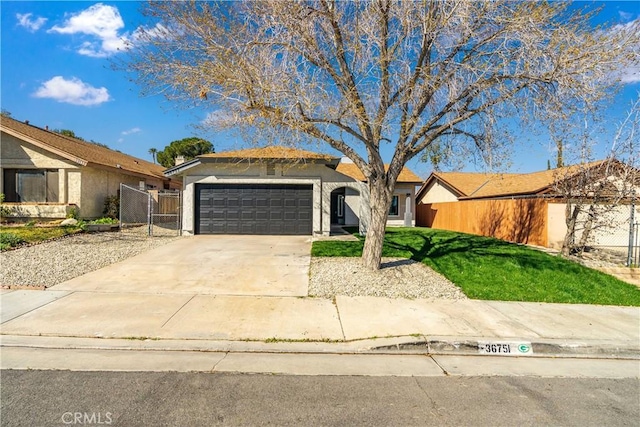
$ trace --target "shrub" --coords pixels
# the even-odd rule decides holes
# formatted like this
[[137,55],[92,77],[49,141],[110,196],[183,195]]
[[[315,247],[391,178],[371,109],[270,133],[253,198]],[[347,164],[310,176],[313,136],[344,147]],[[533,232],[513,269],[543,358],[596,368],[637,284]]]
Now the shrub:
[[0,232],[0,250],[6,250],[12,247],[18,246],[20,244],[24,242],[24,240],[18,236],[12,233],[6,232]]
[[115,195],[105,197],[103,215],[108,218],[117,219],[119,218],[120,202],[119,196]]
[[5,205],[4,206],[5,195],[2,193],[0,193],[0,218],[3,218],[11,215],[12,211],[12,209]]
[[118,220],[113,218],[108,217],[104,217],[102,218],[101,218],[91,221],[91,224],[117,224],[118,222]]
[[79,208],[76,206],[72,206],[69,211],[67,215],[67,218],[72,218],[78,220],[80,215]]

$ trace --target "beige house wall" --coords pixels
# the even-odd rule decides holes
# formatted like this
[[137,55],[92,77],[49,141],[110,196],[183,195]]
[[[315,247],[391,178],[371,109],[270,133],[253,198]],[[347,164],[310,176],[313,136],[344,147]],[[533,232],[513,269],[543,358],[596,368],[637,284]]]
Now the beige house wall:
[[547,239],[549,248],[561,249],[567,229],[565,218],[565,210],[566,204],[562,203],[549,203],[547,213],[548,218],[547,223],[547,231],[548,235]]
[[[605,208],[605,212],[598,212],[596,216],[596,221],[598,225],[592,230],[587,244],[606,248],[624,253],[628,250],[630,205],[621,205],[611,209]],[[561,249],[567,230],[565,209],[566,211],[566,203],[548,203],[548,243],[549,247]],[[583,213],[578,218],[578,225],[576,228],[576,239],[580,239],[582,232],[582,228],[581,223],[585,221],[587,215]],[[636,206],[634,216],[636,223],[640,218],[640,206]]]
[[0,166],[3,168],[13,168],[28,169],[32,168],[49,169],[77,169],[81,166],[77,164],[31,144],[25,142],[6,133],[2,132],[0,142]]
[[[154,185],[158,188],[162,188],[162,183],[160,180],[156,181],[148,181],[143,178],[91,167],[86,167],[82,169],[80,189],[79,193],[80,197],[78,202],[74,202],[80,207],[80,216],[83,218],[92,219],[102,217],[106,197],[117,195],[120,187],[121,183],[138,188],[140,181],[145,182],[145,185]],[[76,177],[72,180],[76,181]],[[78,194],[77,190],[74,194]]]
[[394,196],[398,196],[398,215],[388,215],[387,225],[392,226],[404,226],[404,219],[406,210],[407,198],[410,200],[412,224],[413,226],[415,223],[415,200],[416,186],[413,184],[397,184],[394,192]]
[[[43,218],[65,218],[71,209],[71,205],[76,205],[79,209],[81,218],[90,219],[101,217],[103,210],[105,197],[118,194],[120,182],[138,188],[140,181],[145,181],[145,185],[150,185],[158,189],[164,188],[162,179],[145,178],[88,166],[83,166],[3,132],[0,141],[0,169],[58,169],[58,203],[13,203],[9,204],[14,211],[12,216],[24,218],[34,217]],[[0,188],[4,190],[3,174],[0,170]]]
[[[267,175],[267,164],[263,162],[252,163],[242,162],[240,163],[213,163],[194,166],[186,172],[183,181],[183,219],[182,230],[184,235],[193,235],[195,228],[195,188],[196,184],[226,183],[249,184],[304,184],[313,186],[313,233],[326,235],[330,233],[331,217],[330,212],[331,192],[344,187],[346,208],[345,225],[360,226],[361,231],[365,232],[370,214],[368,207],[369,201],[367,184],[348,177],[322,164],[309,163],[292,165],[286,164],[275,164],[275,174]],[[398,184],[394,194],[399,195],[399,216],[389,218],[388,225],[403,225],[407,194],[410,194],[412,218],[415,218],[415,198],[416,186],[412,184]]]
[[424,204],[436,203],[451,202],[458,201],[457,195],[448,187],[439,182],[438,180],[434,179],[427,187],[423,196],[418,202]]
[[[313,185],[313,210],[312,229],[314,234],[328,234],[330,227],[330,196],[325,195],[336,188],[335,183],[348,183],[358,186],[363,185],[323,165],[310,163],[302,165],[295,165],[277,164],[273,175],[267,175],[267,164],[262,162],[250,164],[245,162],[242,163],[222,163],[204,164],[193,167],[183,179],[183,234],[188,235],[194,234],[195,226],[195,184],[227,183],[248,184],[294,184]],[[332,189],[326,188],[330,183],[335,185]]]

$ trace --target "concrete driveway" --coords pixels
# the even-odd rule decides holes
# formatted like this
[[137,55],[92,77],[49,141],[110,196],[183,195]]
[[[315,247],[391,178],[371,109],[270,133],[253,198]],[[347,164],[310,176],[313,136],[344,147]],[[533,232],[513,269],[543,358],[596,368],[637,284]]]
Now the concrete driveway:
[[131,258],[62,283],[49,289],[71,291],[185,294],[287,296],[307,296],[308,289],[311,239],[304,236],[253,236],[217,235],[213,236],[195,236],[181,239]]

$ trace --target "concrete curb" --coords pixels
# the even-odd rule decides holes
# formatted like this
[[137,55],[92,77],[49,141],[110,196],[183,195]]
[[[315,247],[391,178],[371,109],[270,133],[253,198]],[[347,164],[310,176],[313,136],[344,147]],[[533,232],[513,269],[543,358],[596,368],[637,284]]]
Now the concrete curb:
[[[531,347],[531,354],[521,355],[528,357],[573,357],[606,358],[640,359],[640,347],[631,343],[622,343],[618,341],[598,340],[534,339],[527,339],[484,337],[438,337],[434,336],[388,345],[378,346],[372,349],[377,351],[411,353],[424,353],[436,355],[480,355],[480,344],[489,342],[496,343],[508,343],[512,344],[525,343]],[[500,356],[499,353],[492,356]]]
[[[56,349],[166,351],[190,351],[236,353],[270,353],[281,354],[288,353],[311,354],[379,354],[463,355],[472,356],[481,355],[479,344],[483,342],[500,343],[529,343],[534,351],[522,357],[539,357],[617,359],[625,359],[640,360],[640,347],[632,344],[613,341],[593,340],[538,339],[534,341],[488,337],[426,337],[422,336],[378,338],[345,342],[288,342],[236,341],[149,339],[144,340],[118,339],[3,335],[0,338],[0,347],[19,347]],[[518,355],[493,354],[489,356],[513,357]]]

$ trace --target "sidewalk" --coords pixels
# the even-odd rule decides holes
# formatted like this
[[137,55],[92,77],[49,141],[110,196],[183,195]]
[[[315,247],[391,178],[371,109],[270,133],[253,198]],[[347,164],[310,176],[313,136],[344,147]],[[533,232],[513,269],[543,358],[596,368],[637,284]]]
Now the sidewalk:
[[1,295],[2,311],[2,347],[80,348],[134,350],[230,351],[280,353],[353,353],[480,354],[484,344],[508,343],[513,348],[523,344],[529,348],[525,355],[640,359],[640,308],[629,307],[484,301],[407,300],[369,297],[337,297],[334,301],[320,298],[114,293],[59,291],[3,290]]

